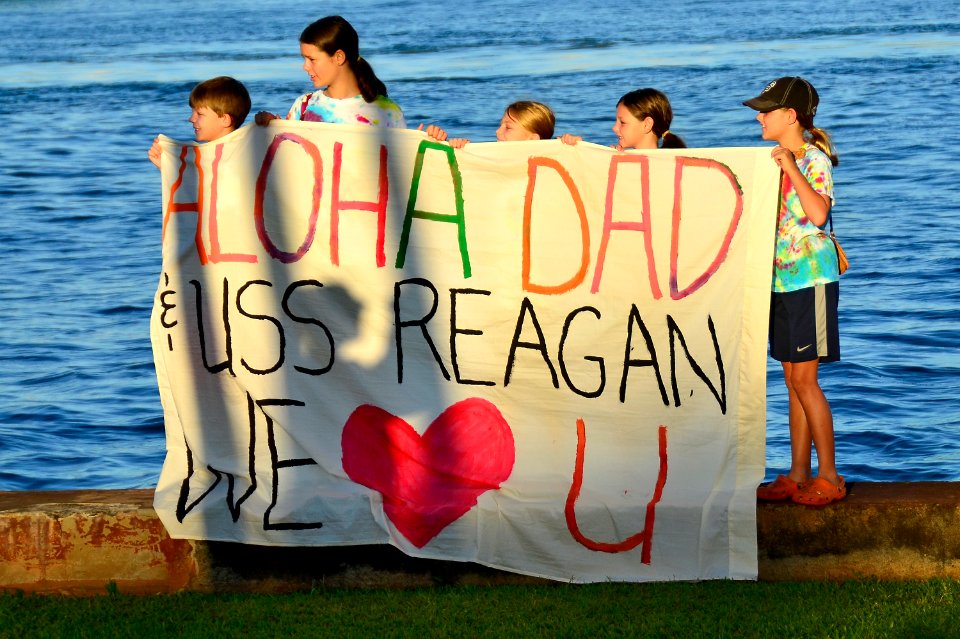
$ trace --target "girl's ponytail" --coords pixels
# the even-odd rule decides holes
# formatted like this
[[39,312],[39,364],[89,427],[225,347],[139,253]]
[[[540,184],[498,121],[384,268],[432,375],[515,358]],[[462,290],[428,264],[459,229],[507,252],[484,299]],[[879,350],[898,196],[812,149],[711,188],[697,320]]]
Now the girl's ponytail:
[[375,101],[378,96],[387,96],[387,89],[385,85],[376,75],[370,64],[359,55],[355,61],[350,63],[362,95],[365,101],[369,103]]
[[812,143],[829,157],[833,166],[837,166],[839,162],[838,154],[831,137],[825,130],[815,127],[813,123],[813,115],[801,115],[798,111],[797,116],[798,122],[804,130],[804,136]]
[[661,141],[660,148],[686,148],[687,146],[684,140],[668,130],[661,135]]
[[839,157],[830,135],[824,130],[812,126],[805,131],[811,142],[829,157],[833,166],[839,165]]

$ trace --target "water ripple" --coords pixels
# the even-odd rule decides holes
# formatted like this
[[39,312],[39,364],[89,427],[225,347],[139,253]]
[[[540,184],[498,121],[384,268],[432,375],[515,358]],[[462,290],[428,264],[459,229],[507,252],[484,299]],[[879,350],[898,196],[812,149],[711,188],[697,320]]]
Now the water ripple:
[[[832,5],[830,21],[781,21],[773,11],[744,17],[737,4],[678,0],[653,28],[638,28],[613,4],[544,8],[532,2],[497,0],[451,4],[355,0],[354,7],[365,53],[413,123],[440,121],[459,136],[491,141],[504,105],[522,97],[547,101],[558,114],[558,132],[572,131],[599,143],[612,144],[613,106],[624,91],[654,85],[670,95],[676,117],[671,127],[696,147],[761,146],[757,123],[740,102],[771,78],[793,72],[813,77],[823,100],[816,120],[832,132],[842,157],[837,172],[836,228],[854,263],[841,285],[842,363],[823,368],[822,382],[834,412],[839,466],[850,481],[960,480],[960,286],[960,244],[954,239],[960,204],[951,152],[960,146],[960,130],[948,118],[960,109],[960,27],[954,3],[858,0]],[[279,0],[200,3],[172,0],[104,4],[81,0],[65,21],[62,4],[10,0],[0,4],[0,107],[5,116],[0,185],[5,210],[0,236],[5,262],[0,284],[0,490],[152,487],[164,458],[165,438],[149,338],[149,319],[160,266],[160,196],[156,171],[144,156],[157,132],[189,140],[187,95],[197,80],[227,73],[242,79],[251,90],[255,110],[285,110],[296,95],[309,89],[295,43],[304,18]],[[768,367],[768,477],[790,466],[785,394],[777,365]],[[808,11],[808,2],[785,0],[777,6],[793,16]],[[223,31],[221,15],[229,8],[232,29]],[[53,116],[37,126],[38,109]]]

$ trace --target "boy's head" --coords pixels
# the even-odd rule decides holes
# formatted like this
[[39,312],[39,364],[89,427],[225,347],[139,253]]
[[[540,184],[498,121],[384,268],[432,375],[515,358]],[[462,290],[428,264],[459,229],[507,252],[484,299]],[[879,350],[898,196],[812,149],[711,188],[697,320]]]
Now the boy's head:
[[194,87],[189,96],[189,101],[192,111],[190,122],[194,125],[196,141],[209,142],[229,133],[242,125],[251,108],[251,101],[248,92],[242,83],[230,77],[220,76],[200,83]]

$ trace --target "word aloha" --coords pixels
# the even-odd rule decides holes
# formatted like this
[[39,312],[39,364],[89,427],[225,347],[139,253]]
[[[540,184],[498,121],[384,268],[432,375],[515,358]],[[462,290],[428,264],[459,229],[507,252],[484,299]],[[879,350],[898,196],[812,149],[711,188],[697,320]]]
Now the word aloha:
[[[624,154],[610,157],[601,235],[596,255],[590,255],[591,238],[586,207],[577,184],[564,166],[553,158],[534,156],[528,158],[527,184],[524,198],[522,250],[522,290],[529,292],[554,295],[565,293],[589,283],[591,293],[599,293],[609,242],[614,232],[638,231],[641,235],[651,296],[656,300],[662,297],[651,222],[649,158],[644,155]],[[672,299],[683,299],[701,288],[717,271],[727,255],[743,212],[743,194],[735,175],[723,164],[711,159],[677,156],[674,160],[673,200],[669,268],[669,291]],[[320,216],[320,206],[325,185],[323,175],[324,157],[316,143],[291,132],[275,135],[260,164],[250,217],[265,257],[284,264],[296,263],[312,251]],[[463,196],[463,179],[454,150],[448,146],[424,140],[418,146],[394,264],[397,269],[404,268],[416,220],[457,226],[456,252],[459,256],[464,279],[473,276],[468,238],[468,219]],[[163,223],[164,236],[172,214],[197,213],[195,240],[197,257],[202,265],[222,263],[260,263],[260,254],[233,252],[221,245],[218,226],[217,191],[223,143],[213,147],[184,147],[180,151],[178,176],[170,188]],[[701,171],[719,172],[727,182],[733,197],[733,209],[714,258],[704,271],[682,284],[678,280],[683,182],[696,179]],[[532,212],[539,193],[538,181],[551,171],[559,177],[578,216],[580,254],[572,260],[577,270],[565,281],[548,285],[532,279],[532,255],[536,239],[532,230]],[[291,251],[280,248],[265,224],[265,203],[267,184],[278,152],[284,144],[293,145],[308,157],[312,168],[313,186],[306,230],[298,247]],[[342,142],[332,143],[331,201],[328,220],[330,229],[329,260],[334,267],[340,265],[340,219],[345,211],[364,211],[376,215],[375,264],[381,268],[386,266],[386,236],[390,170],[387,145],[380,145],[376,200],[369,201],[345,200],[340,195],[344,147]],[[454,214],[417,209],[420,189],[429,187],[421,181],[426,153],[443,153],[449,169]],[[615,191],[622,169],[634,165],[640,171],[641,211],[617,211]],[[193,149],[198,186],[194,201],[177,201],[188,165],[187,154]],[[203,174],[201,156],[213,152],[209,183]]]

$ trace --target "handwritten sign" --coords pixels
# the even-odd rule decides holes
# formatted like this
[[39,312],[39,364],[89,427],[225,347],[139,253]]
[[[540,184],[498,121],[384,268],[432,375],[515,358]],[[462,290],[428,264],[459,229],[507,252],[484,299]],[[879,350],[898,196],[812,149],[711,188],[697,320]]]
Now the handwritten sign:
[[778,175],[766,149],[734,148],[622,153],[586,143],[571,147],[557,141],[473,144],[458,152],[412,131],[277,121],[268,127],[247,127],[202,147],[163,139],[163,264],[150,327],[169,450],[154,499],[156,509],[173,537],[281,545],[392,544],[413,556],[472,562],[572,582],[756,577],[755,491],[764,467],[766,336]]

